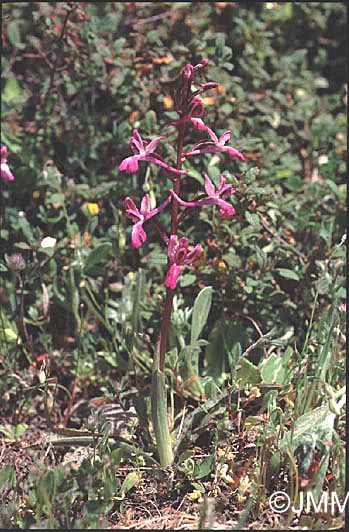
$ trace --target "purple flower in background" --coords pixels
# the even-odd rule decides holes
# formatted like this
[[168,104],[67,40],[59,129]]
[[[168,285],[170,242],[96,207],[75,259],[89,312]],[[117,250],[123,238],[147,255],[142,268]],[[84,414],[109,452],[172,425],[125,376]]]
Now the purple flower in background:
[[220,215],[222,219],[234,215],[236,211],[233,206],[225,200],[235,192],[231,184],[226,184],[226,179],[223,173],[221,176],[221,182],[217,190],[207,174],[204,172],[205,184],[205,190],[208,198],[194,201],[192,202],[187,202],[183,200],[171,189],[170,192],[180,205],[187,207],[199,207],[203,205],[216,205],[220,207]]
[[164,138],[161,136],[157,137],[148,143],[143,141],[137,129],[134,129],[133,135],[130,139],[131,148],[134,153],[135,154],[123,160],[119,166],[119,171],[125,171],[128,173],[134,173],[138,171],[138,161],[147,161],[158,165],[164,168],[169,172],[179,174],[187,173],[187,171],[178,170],[168,165],[164,162],[154,153],[159,143]]
[[1,144],[1,177],[5,180],[9,181],[13,181],[15,178],[10,169],[7,162],[7,147],[3,144]]
[[171,235],[168,246],[168,257],[171,264],[165,280],[165,284],[168,288],[175,289],[177,280],[180,274],[182,266],[191,264],[203,250],[202,246],[198,244],[190,251],[188,253],[188,238],[182,237],[179,241],[177,235]]
[[130,197],[126,197],[123,201],[126,211],[126,216],[134,221],[134,225],[132,229],[131,239],[133,247],[138,248],[146,241],[147,237],[142,225],[148,220],[159,213],[163,209],[171,202],[171,196],[168,197],[166,201],[157,208],[150,210],[150,198],[149,193],[142,197],[140,210],[138,209],[135,203]]
[[212,129],[211,129],[203,124],[201,128],[197,127],[196,129],[206,129],[212,141],[205,141],[196,143],[190,151],[182,154],[185,157],[206,153],[227,152],[230,158],[238,158],[243,161],[245,161],[244,155],[237,150],[229,146],[226,146],[226,143],[230,140],[231,136],[231,131],[229,130],[224,133],[218,138]]

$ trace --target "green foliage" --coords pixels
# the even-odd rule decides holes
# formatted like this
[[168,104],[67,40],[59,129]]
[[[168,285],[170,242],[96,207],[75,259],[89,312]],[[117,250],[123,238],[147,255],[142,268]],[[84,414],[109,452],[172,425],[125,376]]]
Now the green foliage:
[[[3,6],[2,142],[7,144],[14,183],[1,180],[0,289],[0,436],[11,451],[40,434],[39,450],[25,447],[26,458],[13,467],[13,455],[4,452],[0,460],[1,524],[4,528],[106,528],[127,522],[133,494],[141,501],[144,483],[151,482],[175,500],[196,489],[196,496],[186,498],[186,511],[193,513],[201,494],[220,498],[217,513],[233,515],[234,524],[253,528],[253,519],[270,526],[267,497],[275,490],[287,491],[296,474],[311,489],[344,492],[344,412],[338,395],[345,383],[345,310],[346,88],[346,6],[340,2],[239,3],[235,2],[127,2],[85,3],[7,2]],[[230,128],[233,146],[245,153],[246,163],[210,156],[184,163],[189,171],[182,190],[186,200],[202,189],[204,169],[216,185],[222,169],[236,191],[232,200],[237,214],[230,220],[219,221],[215,208],[192,209],[185,217],[186,236],[202,244],[206,256],[180,277],[172,318],[166,376],[175,459],[173,488],[161,478],[155,459],[149,397],[151,369],[163,308],[166,257],[153,226],[149,225],[147,242],[137,251],[130,247],[130,225],[124,214],[122,199],[129,194],[137,201],[147,192],[162,201],[170,184],[159,168],[141,166],[137,176],[118,173],[118,163],[129,154],[128,140],[134,127],[147,139],[164,133],[166,123],[175,119],[172,96],[179,70],[186,62],[196,63],[207,57],[209,78],[221,84],[205,98],[206,120],[218,134]],[[117,402],[126,410],[133,404],[141,425],[117,448],[108,437],[108,424],[96,440],[84,409],[89,401]],[[69,448],[83,444],[74,437],[51,453],[41,432],[57,426],[87,431],[89,455],[74,472],[63,462]],[[171,132],[161,154],[169,161],[175,161],[175,136]],[[342,524],[334,517],[325,524],[339,529]],[[314,518],[306,527],[315,529],[324,525]],[[292,516],[278,522],[289,529]],[[161,222],[168,228],[165,212],[160,213]],[[242,506],[247,497],[252,506]]]

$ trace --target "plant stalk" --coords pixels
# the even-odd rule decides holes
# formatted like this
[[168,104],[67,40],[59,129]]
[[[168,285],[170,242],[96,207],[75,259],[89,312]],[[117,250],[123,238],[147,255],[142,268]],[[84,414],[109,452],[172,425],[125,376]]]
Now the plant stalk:
[[[166,350],[168,342],[170,324],[174,293],[174,289],[167,288],[164,311],[160,330],[159,341],[155,351],[154,362],[152,373],[151,398],[152,419],[161,467],[167,467],[172,465],[174,459],[170,434],[167,417],[167,401],[165,377],[165,366]],[[179,128],[177,154],[177,160],[176,167],[179,171],[182,166],[182,156],[185,127],[185,123],[182,123]],[[171,205],[171,234],[177,235],[178,223],[178,202],[173,198]],[[174,181],[174,190],[178,196],[180,190],[180,175]]]
[[[164,373],[165,365],[165,359],[169,333],[171,314],[174,294],[174,290],[168,287],[166,293],[165,305],[160,332],[160,351],[159,370]],[[177,153],[177,158],[176,169],[181,170],[182,166],[182,156],[185,127],[185,123],[181,123],[179,130]],[[176,235],[178,228],[178,203],[174,197],[171,204],[171,235]],[[180,175],[174,181],[174,191],[178,196],[180,192]]]
[[167,400],[165,378],[165,374],[159,368],[159,354],[157,350],[154,359],[154,363],[152,373],[151,398],[151,403],[152,419],[153,425],[161,467],[167,467],[172,465],[174,458],[172,447],[171,437],[168,425],[167,410]]

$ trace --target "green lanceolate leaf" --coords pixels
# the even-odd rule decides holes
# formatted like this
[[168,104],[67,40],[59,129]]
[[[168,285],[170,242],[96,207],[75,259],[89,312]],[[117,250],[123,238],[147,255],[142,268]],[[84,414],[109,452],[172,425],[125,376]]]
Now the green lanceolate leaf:
[[151,407],[153,424],[161,466],[166,467],[170,466],[173,462],[173,455],[171,439],[168,426],[167,413],[167,402],[165,382],[165,376],[159,369],[155,368],[152,375],[151,398]]
[[209,286],[202,289],[199,293],[194,303],[193,311],[192,315],[191,338],[191,344],[194,344],[199,337],[206,322],[211,308],[213,288]]

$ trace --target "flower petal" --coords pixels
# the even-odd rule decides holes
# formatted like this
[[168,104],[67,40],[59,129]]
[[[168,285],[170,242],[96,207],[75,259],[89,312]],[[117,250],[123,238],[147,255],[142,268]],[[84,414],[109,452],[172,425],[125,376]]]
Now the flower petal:
[[212,197],[216,197],[216,189],[214,185],[207,174],[205,173],[204,172],[205,184],[205,190],[208,196],[214,198]]
[[224,146],[222,150],[223,151],[227,152],[229,156],[229,158],[238,158],[243,161],[245,161],[246,160],[243,154],[237,150],[231,147],[225,146]]
[[218,195],[221,199],[225,199],[231,196],[235,191],[232,185],[230,184],[226,184],[226,178],[224,174],[221,174],[221,179],[219,187],[217,191],[217,197]]
[[5,180],[9,181],[13,181],[15,178],[10,169],[7,163],[8,162],[1,162],[1,177]]
[[175,261],[176,256],[176,252],[178,248],[179,244],[178,243],[178,236],[176,235],[170,235],[170,237],[167,252],[168,257],[171,263],[174,263]]
[[176,252],[175,257],[175,262],[177,265],[184,264],[187,255],[188,247],[188,240],[186,237],[182,237],[179,242]]
[[138,248],[146,241],[147,237],[147,236],[142,226],[142,222],[138,222],[133,226],[132,231],[131,238],[132,244],[134,248]]
[[142,139],[137,129],[134,129],[133,131],[133,135],[130,140],[131,144],[132,142],[138,150],[139,151],[143,151],[144,149],[144,144]]
[[165,286],[172,289],[175,289],[176,287],[177,280],[179,276],[181,271],[181,267],[176,264],[172,264],[169,269],[166,276],[165,282]]
[[220,206],[219,216],[223,219],[227,218],[227,217],[235,215],[236,212],[234,207],[230,204],[222,200],[216,204]]
[[218,140],[219,145],[223,146],[230,140],[231,136],[231,132],[232,131],[228,130],[220,136]]
[[44,238],[43,238],[40,244],[41,247],[44,248],[54,248],[58,240],[52,237],[48,236]]
[[125,207],[126,212],[126,216],[133,220],[135,222],[143,221],[143,217],[133,200],[129,197],[126,197],[123,201],[123,203]]
[[119,166],[119,171],[125,171],[128,173],[134,173],[138,171],[138,160],[140,159],[140,155],[135,155],[128,157],[121,162]]
[[7,162],[7,153],[8,153],[6,145],[2,144],[1,145],[1,162]]
[[195,259],[196,261],[197,256],[203,252],[203,248],[202,248],[201,244],[197,244],[187,255],[184,262],[186,264],[191,264]]
[[154,138],[145,148],[145,152],[147,155],[153,153],[156,149],[160,141],[165,137],[162,136],[161,136]]
[[198,118],[191,118],[190,120],[194,128],[194,129],[199,130],[207,130],[207,126],[204,123],[202,119]]
[[218,138],[214,132],[213,131],[213,130],[208,127],[207,126],[207,131],[213,143],[216,144],[218,143]]
[[149,194],[145,194],[147,195],[144,195],[141,201],[141,205],[140,212],[143,216],[146,216],[150,211],[150,198]]
[[188,249],[188,245],[189,243],[187,238],[186,237],[182,237],[179,242],[179,246],[180,248],[184,248],[186,250]]

